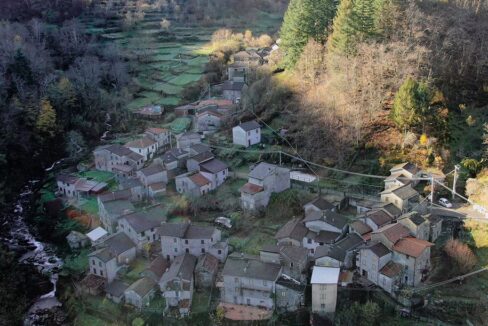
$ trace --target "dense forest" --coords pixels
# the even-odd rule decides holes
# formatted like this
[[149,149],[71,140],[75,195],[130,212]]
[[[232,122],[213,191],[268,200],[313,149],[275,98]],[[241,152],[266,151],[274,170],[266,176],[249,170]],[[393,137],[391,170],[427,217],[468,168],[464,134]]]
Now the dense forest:
[[486,108],[488,101],[488,2],[480,0],[467,1],[331,0],[291,0],[280,33],[281,38],[279,60],[275,63],[277,68],[286,68],[285,78],[265,76],[252,85],[243,105],[254,108],[270,121],[280,113],[289,129],[288,137],[306,157],[329,164],[349,166],[358,153],[371,153],[380,164],[409,160],[421,165],[441,168],[469,160],[483,161],[483,125],[487,119]]

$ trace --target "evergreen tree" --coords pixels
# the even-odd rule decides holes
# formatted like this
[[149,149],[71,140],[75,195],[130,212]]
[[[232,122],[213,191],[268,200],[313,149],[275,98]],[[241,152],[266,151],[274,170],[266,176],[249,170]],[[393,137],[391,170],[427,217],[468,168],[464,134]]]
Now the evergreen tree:
[[41,106],[39,114],[37,118],[36,125],[36,129],[41,136],[51,138],[55,136],[56,130],[56,113],[48,100],[45,99],[41,101]]
[[13,62],[9,65],[8,70],[10,73],[19,77],[28,85],[32,85],[34,82],[34,75],[33,75],[29,60],[28,60],[20,49],[18,49],[15,54]]
[[339,5],[336,16],[333,22],[333,31],[329,39],[328,46],[328,51],[331,53],[338,53],[349,54],[353,52],[353,44],[356,37],[356,33],[352,19],[354,6],[353,0],[342,0]]
[[405,130],[425,121],[428,117],[429,112],[428,111],[431,97],[431,93],[428,85],[424,82],[417,82],[409,76],[402,85],[395,96],[393,108],[391,112],[391,118],[399,128]]
[[310,38],[322,44],[326,41],[328,33],[328,28],[334,16],[336,8],[336,2],[333,0],[291,0],[285,15],[283,24],[280,31],[281,41],[281,46],[285,53],[285,65],[290,68],[294,66],[299,58],[300,54]]
[[360,39],[362,39],[374,35],[375,31],[375,9],[373,4],[374,0],[355,0],[354,3],[352,15],[352,19],[353,25]]

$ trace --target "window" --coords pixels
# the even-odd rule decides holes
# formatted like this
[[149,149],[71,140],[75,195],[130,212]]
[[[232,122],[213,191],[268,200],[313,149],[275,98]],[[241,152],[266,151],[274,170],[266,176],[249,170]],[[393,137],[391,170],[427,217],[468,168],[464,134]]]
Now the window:
[[319,242],[319,245],[322,246],[324,245],[324,242]]
[[95,265],[96,265],[96,264],[95,260],[92,260],[92,264]]
[[266,286],[267,286],[267,281],[263,280],[263,285]]
[[177,248],[174,248],[174,252],[177,253]]
[[205,249],[203,247],[201,250],[202,253],[205,253]]
[[189,249],[187,248],[185,249],[186,253],[189,253]]
[[308,244],[311,244],[312,243],[312,239],[310,238],[308,238],[307,241]]
[[97,269],[95,268],[93,268],[93,273],[96,274],[97,274]]
[[185,244],[188,244],[188,240],[185,240]]
[[325,309],[325,304],[321,304],[321,309]]
[[282,297],[285,297],[286,295],[286,291],[283,291],[282,293]]
[[218,252],[219,256],[222,252],[222,250],[219,249]]
[[204,244],[206,242],[203,240],[201,240],[201,244]]
[[100,270],[100,275],[103,276],[103,272],[104,271]]
[[99,263],[99,267],[102,267],[102,263],[100,261]]

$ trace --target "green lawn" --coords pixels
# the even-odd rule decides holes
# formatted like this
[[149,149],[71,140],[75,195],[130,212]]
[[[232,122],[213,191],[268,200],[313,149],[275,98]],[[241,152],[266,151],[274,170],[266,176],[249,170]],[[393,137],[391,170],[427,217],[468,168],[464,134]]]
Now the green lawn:
[[192,313],[199,314],[197,313],[202,313],[208,311],[208,307],[210,291],[199,292],[195,291],[193,296],[191,309]]
[[114,180],[114,174],[110,172],[105,171],[91,170],[90,171],[80,172],[78,176],[83,177],[90,179],[95,180],[99,182],[110,182],[113,178]]
[[170,126],[171,130],[175,133],[181,133],[185,131],[189,128],[191,124],[191,120],[190,118],[180,117],[181,118],[176,118],[171,124]]
[[90,198],[82,199],[82,203],[83,202],[78,208],[89,214],[95,215],[98,214],[99,209],[98,202],[96,197],[88,197]]
[[133,261],[130,265],[129,270],[127,274],[125,275],[129,280],[134,281],[135,281],[140,278],[140,274],[147,268],[148,262],[147,260],[141,257],[140,257]]

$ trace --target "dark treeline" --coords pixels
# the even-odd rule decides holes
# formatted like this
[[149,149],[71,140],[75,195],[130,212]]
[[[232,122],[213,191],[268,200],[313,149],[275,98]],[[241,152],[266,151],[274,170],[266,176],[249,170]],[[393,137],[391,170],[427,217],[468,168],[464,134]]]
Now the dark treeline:
[[[23,21],[18,21],[12,12],[11,20],[0,22],[0,114],[3,123],[0,127],[0,165],[3,170],[8,172],[0,177],[3,197],[33,174],[37,174],[51,164],[55,160],[65,156],[76,159],[82,155],[88,145],[99,138],[104,129],[107,113],[111,115],[114,124],[121,115],[112,114],[120,111],[127,97],[126,88],[130,80],[125,63],[116,47],[110,45],[101,47],[85,34],[77,19],[68,15],[69,19],[61,21],[61,17],[71,10],[63,1],[44,1],[46,10],[30,10],[32,17],[23,16]],[[54,2],[59,3],[59,11],[48,5]],[[53,24],[52,17],[60,18]],[[75,1],[74,6],[79,9]]]

